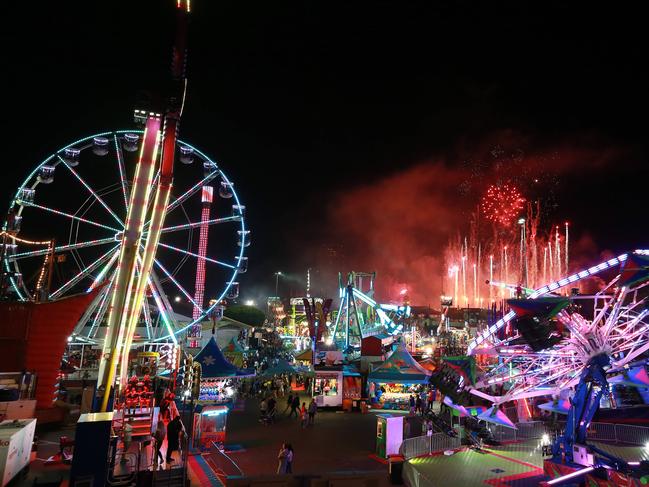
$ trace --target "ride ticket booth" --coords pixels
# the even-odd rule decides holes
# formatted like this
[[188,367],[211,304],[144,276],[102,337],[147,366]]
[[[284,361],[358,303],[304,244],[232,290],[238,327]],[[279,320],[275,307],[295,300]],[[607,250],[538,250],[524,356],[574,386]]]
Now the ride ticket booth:
[[226,432],[227,418],[229,410],[227,406],[221,405],[213,405],[211,406],[204,406],[194,414],[193,429],[193,437],[194,447],[201,449],[210,449],[213,443],[220,448],[224,445],[226,437]]
[[403,439],[403,416],[399,415],[385,414],[377,414],[376,446],[376,453],[379,457],[387,459],[390,455],[398,455]]

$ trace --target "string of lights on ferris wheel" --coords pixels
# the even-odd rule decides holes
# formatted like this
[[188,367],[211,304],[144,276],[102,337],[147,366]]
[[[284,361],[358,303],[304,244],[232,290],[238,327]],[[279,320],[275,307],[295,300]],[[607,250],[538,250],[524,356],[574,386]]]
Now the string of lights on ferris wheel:
[[[87,321],[91,335],[95,334],[109,301],[106,297],[106,289],[110,287],[110,277],[123,237],[123,222],[109,204],[115,203],[104,198],[106,193],[94,191],[82,172],[74,168],[82,161],[80,154],[89,148],[97,155],[107,155],[109,146],[115,148],[116,181],[124,203],[128,207],[130,189],[125,170],[125,151],[133,152],[144,131],[140,130],[123,130],[111,132],[105,132],[80,139],[66,146],[44,159],[28,176],[15,194],[12,204],[20,213],[26,207],[60,216],[77,225],[86,224],[110,232],[109,236],[83,241],[69,241],[54,248],[54,253],[73,252],[105,245],[112,248],[97,258],[97,251],[89,261],[78,260],[76,274],[51,293],[52,298],[59,298],[85,278],[92,278],[90,286],[83,289],[92,290],[108,278],[109,284],[101,292]],[[238,272],[245,272],[247,261],[244,252],[250,241],[249,232],[245,226],[243,206],[233,188],[233,184],[212,160],[197,148],[183,141],[178,141],[176,147],[180,150],[182,163],[190,164],[192,159],[198,158],[203,170],[199,180],[166,205],[167,213],[179,208],[212,180],[219,177],[221,181],[219,193],[222,197],[233,198],[232,215],[218,218],[205,218],[202,213],[200,221],[191,221],[185,210],[186,223],[169,225],[160,229],[160,233],[183,232],[234,222],[238,228],[238,249],[232,263],[201,255],[177,246],[164,243],[160,245],[171,251],[232,271],[218,296],[206,310],[200,304],[163,263],[164,259],[155,259],[154,267],[161,271],[165,281],[176,287],[202,315],[190,325],[205,318],[226,295],[235,281]],[[56,167],[65,166],[64,170],[90,195],[87,201],[93,200],[102,208],[93,216],[83,215],[79,212],[58,210],[55,203],[34,200],[34,194],[39,183],[52,183]],[[28,300],[30,292],[19,278],[18,262],[23,266],[23,260],[47,255],[48,249],[35,250],[18,248],[6,255],[4,264],[8,271],[13,267],[15,272],[9,275],[9,282],[20,300]],[[171,307],[166,297],[168,292],[163,290],[156,276],[147,285],[153,288],[148,294],[161,312],[160,317],[168,332],[175,335],[187,329],[174,330],[178,325],[168,314]],[[150,310],[146,307],[153,303],[143,305],[144,320],[150,324]],[[144,221],[143,236],[149,233],[150,221]],[[117,226],[105,221],[105,216],[116,222]],[[167,340],[169,335],[154,337],[158,340]],[[150,326],[147,325],[147,339],[151,339]],[[220,191],[226,191],[230,194],[224,196]],[[81,330],[78,323],[75,332]],[[82,333],[88,332],[87,326]]]

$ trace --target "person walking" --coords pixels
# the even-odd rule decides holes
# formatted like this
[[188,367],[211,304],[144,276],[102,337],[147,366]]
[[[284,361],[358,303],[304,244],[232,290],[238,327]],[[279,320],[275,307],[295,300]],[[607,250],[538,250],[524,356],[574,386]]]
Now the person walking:
[[293,448],[291,444],[286,444],[287,455],[286,456],[286,473],[291,474],[293,473],[292,466],[293,462],[294,454]]
[[282,414],[286,414],[292,407],[293,397],[292,392],[289,392],[289,394],[287,400],[287,404],[285,409]]
[[285,474],[287,471],[287,459],[288,451],[286,447],[286,444],[282,444],[278,454],[278,461],[277,474]]
[[167,429],[167,445],[166,460],[167,464],[174,461],[171,454],[175,451],[179,451],[180,447],[180,433],[184,431],[184,426],[179,415],[176,415],[173,420],[169,422]]
[[123,431],[123,452],[122,457],[120,463],[126,463],[126,454],[128,451],[132,442],[132,437],[133,429],[132,424],[133,418],[131,417],[128,422],[124,424]]
[[260,416],[262,419],[266,417],[267,409],[267,402],[265,398],[260,402],[259,408],[260,406]]
[[413,395],[411,394],[409,398],[409,400],[410,414],[413,415],[415,411],[415,399]]
[[314,398],[312,398],[308,408],[308,425],[314,425],[314,421],[315,415],[317,412],[317,405]]
[[423,414],[423,404],[420,396],[418,395],[417,395],[415,403],[415,409],[417,413]]
[[304,401],[300,409],[300,414],[301,424],[303,428],[306,428],[307,424],[307,411],[306,404]]
[[290,417],[292,417],[295,412],[295,418],[299,418],[298,410],[300,402],[299,398],[300,397],[296,394],[293,399],[293,401],[291,405],[291,412],[289,416]]
[[163,444],[165,438],[167,434],[167,429],[162,418],[159,418],[154,436],[156,453],[154,461],[157,467],[160,462],[161,465],[164,461],[164,458],[161,452],[161,448]]

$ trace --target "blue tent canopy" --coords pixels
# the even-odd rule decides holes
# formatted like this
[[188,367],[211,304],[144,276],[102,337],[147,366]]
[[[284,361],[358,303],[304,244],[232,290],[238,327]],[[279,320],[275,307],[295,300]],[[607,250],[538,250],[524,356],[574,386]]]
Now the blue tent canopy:
[[263,372],[263,376],[270,376],[287,374],[288,375],[295,374],[297,373],[296,369],[292,366],[284,359],[280,359],[277,364]]
[[194,361],[200,362],[202,371],[201,378],[212,378],[248,377],[254,375],[245,370],[239,369],[229,362],[223,355],[216,342],[214,337],[212,336],[207,344],[203,348],[194,358]]

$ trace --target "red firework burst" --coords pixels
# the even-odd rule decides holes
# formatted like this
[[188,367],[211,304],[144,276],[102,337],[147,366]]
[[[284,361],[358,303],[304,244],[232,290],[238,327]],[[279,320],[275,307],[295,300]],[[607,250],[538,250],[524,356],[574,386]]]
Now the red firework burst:
[[519,214],[523,208],[525,200],[518,189],[514,186],[506,183],[501,185],[490,185],[482,199],[481,204],[482,211],[486,218],[494,222],[503,226],[509,226]]

